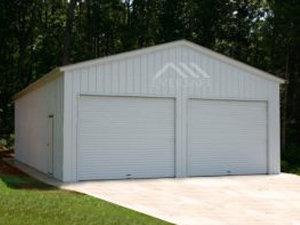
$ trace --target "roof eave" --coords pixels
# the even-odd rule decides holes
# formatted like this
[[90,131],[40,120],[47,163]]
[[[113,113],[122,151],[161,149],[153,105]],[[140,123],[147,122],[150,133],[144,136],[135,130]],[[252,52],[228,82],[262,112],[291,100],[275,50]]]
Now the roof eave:
[[13,96],[12,98],[14,101],[25,95],[33,90],[34,90],[40,87],[63,74],[59,67],[57,67],[34,82],[29,85],[25,88],[14,95]]

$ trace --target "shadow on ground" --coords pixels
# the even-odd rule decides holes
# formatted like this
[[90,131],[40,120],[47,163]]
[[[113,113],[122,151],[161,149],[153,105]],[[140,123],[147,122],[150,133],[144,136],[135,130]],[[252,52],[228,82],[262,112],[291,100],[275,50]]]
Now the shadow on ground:
[[31,177],[25,173],[21,171],[12,165],[9,164],[4,161],[6,160],[2,160],[0,164],[0,182],[1,182],[5,183],[7,187],[14,189],[36,190],[56,190],[57,188],[47,184],[41,182]]

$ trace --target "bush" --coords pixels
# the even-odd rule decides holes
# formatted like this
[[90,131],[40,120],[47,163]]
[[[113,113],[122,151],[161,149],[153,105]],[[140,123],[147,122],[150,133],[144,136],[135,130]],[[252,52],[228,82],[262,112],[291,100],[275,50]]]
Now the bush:
[[281,160],[281,171],[285,172],[289,172],[290,170],[290,166],[288,162],[284,160]]
[[0,141],[0,151],[3,150],[9,150],[15,148],[13,147],[14,143],[14,134],[10,134],[7,138],[1,138]]
[[287,164],[291,166],[299,166],[300,168],[300,147],[298,146],[288,146],[282,153],[282,159],[284,164],[286,165],[283,166],[288,166],[285,164]]
[[292,173],[300,175],[300,147],[298,146],[290,146],[286,148],[282,153],[281,170],[284,172]]

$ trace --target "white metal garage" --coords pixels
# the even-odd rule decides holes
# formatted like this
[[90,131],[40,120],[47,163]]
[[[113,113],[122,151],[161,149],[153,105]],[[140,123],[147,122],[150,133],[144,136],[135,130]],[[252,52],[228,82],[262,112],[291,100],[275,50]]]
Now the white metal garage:
[[75,181],[95,179],[112,179],[201,176],[240,174],[276,174],[280,172],[280,150],[279,87],[283,80],[272,75],[187,41],[183,40],[58,68],[52,71],[19,93],[15,96],[16,152],[17,160],[63,181]]

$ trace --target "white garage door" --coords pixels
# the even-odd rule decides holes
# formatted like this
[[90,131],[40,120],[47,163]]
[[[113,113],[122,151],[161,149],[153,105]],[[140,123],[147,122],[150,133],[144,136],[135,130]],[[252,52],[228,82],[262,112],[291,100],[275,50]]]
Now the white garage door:
[[267,106],[265,102],[213,100],[189,100],[188,117],[188,176],[201,176],[233,174],[262,174],[267,173]]
[[97,179],[147,178],[154,177],[174,177],[175,171],[174,130],[175,124],[174,112],[175,108],[173,99],[163,98],[116,97],[85,96],[80,98],[79,115],[78,140],[78,165],[77,174],[78,180]]

